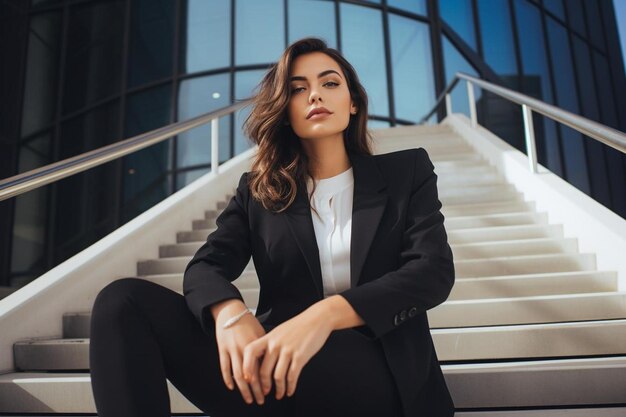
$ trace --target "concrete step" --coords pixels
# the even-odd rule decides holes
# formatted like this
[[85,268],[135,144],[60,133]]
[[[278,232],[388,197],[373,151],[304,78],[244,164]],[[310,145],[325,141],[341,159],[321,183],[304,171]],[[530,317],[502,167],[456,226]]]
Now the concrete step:
[[447,218],[459,216],[485,215],[489,214],[504,213],[535,211],[536,202],[530,201],[497,201],[477,203],[459,204],[455,205],[442,203],[441,213]]
[[[501,359],[523,359],[596,356],[622,354],[626,341],[626,320],[607,320],[599,321],[547,324],[535,324],[477,327],[454,329],[432,329],[431,332],[439,360],[444,361],[479,361]],[[51,338],[20,341],[14,344],[16,371],[38,371],[89,370],[89,338]]]
[[592,271],[596,269],[596,256],[594,252],[587,254],[554,254],[513,256],[484,259],[479,259],[459,260],[454,262],[455,266],[455,274],[456,278],[476,278],[494,276],[517,275],[551,272],[584,271]]
[[544,212],[540,213],[526,212],[519,212],[515,213],[499,213],[474,216],[457,216],[445,219],[445,224],[446,230],[457,229],[464,229],[476,227],[506,226],[511,225],[534,224],[548,224],[548,215]]
[[[542,324],[476,327],[455,329],[435,329],[431,330],[440,361],[471,361],[491,359],[577,357],[621,354],[626,343],[626,320],[606,320],[600,321]],[[23,341],[15,344],[16,363],[19,370],[87,370],[89,366],[88,355],[89,337]],[[86,312],[82,319],[88,332],[90,315]]]
[[467,364],[442,364],[442,370],[457,409],[480,409],[500,407],[562,407],[584,405],[626,405],[626,356],[602,358],[565,359]]
[[450,245],[454,255],[454,260],[483,259],[487,260],[488,258],[497,257],[532,255],[563,253],[578,253],[578,247],[577,238],[537,238],[535,239],[524,239],[504,241],[454,244]]
[[613,292],[618,290],[618,277],[615,271],[575,271],[571,272],[552,272],[518,275],[496,276],[476,278],[457,278],[450,294],[447,300],[473,300],[497,298],[529,297],[547,295],[595,293],[593,292]]
[[574,357],[594,356],[624,354],[624,346],[626,346],[626,320],[606,320],[598,321],[559,323],[477,327],[466,328],[434,329],[431,332],[439,360],[444,361],[474,361],[514,359]]
[[[535,239],[524,239],[504,241],[452,244],[451,247],[453,251],[455,260],[524,255],[556,253],[574,253],[578,251],[578,246],[576,238],[537,238]],[[204,242],[198,241],[196,242],[191,242],[163,245],[159,247],[159,254],[160,258],[164,258],[182,256],[192,257],[203,244]],[[446,228],[447,226],[448,219],[446,219]]]
[[[540,407],[563,408],[594,404],[595,406],[622,404],[626,402],[626,355],[604,358],[560,359],[510,362],[463,364],[442,364],[442,370],[457,409],[467,412],[474,409],[484,414],[489,408],[522,407]],[[38,372],[17,372],[0,375],[0,413],[95,413],[89,372],[60,372],[56,373]],[[172,413],[201,413],[171,383],[167,381]],[[492,414],[499,417],[505,414]],[[590,417],[596,414],[583,414]],[[611,414],[600,415],[606,417]]]
[[448,240],[449,244],[465,244],[481,242],[488,242],[518,240],[523,239],[552,238],[563,239],[563,226],[559,224],[554,225],[523,225],[501,226],[488,227],[451,230],[447,230]]
[[621,319],[626,318],[626,292],[606,292],[600,293],[565,294],[467,300],[449,300],[427,311],[431,328],[468,327],[541,323],[550,323],[595,320]]

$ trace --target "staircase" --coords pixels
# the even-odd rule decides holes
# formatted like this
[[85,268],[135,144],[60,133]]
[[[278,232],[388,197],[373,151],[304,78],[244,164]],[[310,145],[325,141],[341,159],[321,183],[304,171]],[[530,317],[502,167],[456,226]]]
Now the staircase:
[[[417,147],[426,148],[434,164],[445,223],[455,260],[456,283],[447,301],[428,312],[434,343],[459,416],[503,416],[508,417],[562,416],[601,417],[626,416],[626,291],[620,291],[618,271],[598,269],[596,253],[579,251],[578,238],[565,236],[563,224],[550,223],[548,213],[537,209],[537,202],[529,200],[474,148],[466,136],[452,122],[434,126],[410,126],[374,131],[376,154]],[[57,318],[62,321],[63,338],[36,338],[13,343],[15,371],[0,376],[0,415],[11,413],[95,413],[89,376],[89,311],[70,311]],[[189,229],[176,232],[176,243],[160,245],[159,258],[138,261],[136,275],[181,293],[184,267],[215,227],[215,219],[232,196],[234,189],[213,207],[207,207],[203,218],[189,219]],[[257,308],[258,282],[252,261],[235,282],[250,309]],[[190,403],[168,382],[173,413],[199,413],[198,409]],[[625,247],[614,249],[625,254]]]

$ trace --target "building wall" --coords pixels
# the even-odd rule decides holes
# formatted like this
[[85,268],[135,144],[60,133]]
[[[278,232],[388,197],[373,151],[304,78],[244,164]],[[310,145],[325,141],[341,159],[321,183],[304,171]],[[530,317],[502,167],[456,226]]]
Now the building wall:
[[[216,109],[251,95],[260,78],[289,43],[306,36],[320,36],[346,56],[356,69],[370,97],[370,128],[417,123],[434,106],[437,97],[457,71],[464,71],[533,96],[621,130],[626,131],[624,68],[611,0],[383,0],[373,1],[301,0],[33,0],[30,6],[25,1],[11,0],[4,3],[3,85],[9,93],[2,99],[2,158],[6,177],[110,144],[137,134]],[[9,276],[28,281],[81,250],[211,169],[210,126],[204,126],[116,161],[0,203],[0,230],[5,241],[0,257],[3,285],[9,285]],[[619,152],[536,115],[538,161],[619,214],[626,216],[626,159]],[[478,121],[523,151],[520,109],[478,89]],[[220,121],[220,160],[225,160],[252,146],[239,130],[250,109],[244,109]],[[453,110],[469,114],[465,87],[462,82],[453,92]]]

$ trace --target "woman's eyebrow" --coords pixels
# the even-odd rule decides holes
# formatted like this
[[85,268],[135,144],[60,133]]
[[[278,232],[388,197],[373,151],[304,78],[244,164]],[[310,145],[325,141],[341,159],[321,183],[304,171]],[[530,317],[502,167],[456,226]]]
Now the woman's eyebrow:
[[[318,74],[317,78],[320,78],[330,73],[334,73],[341,77],[341,76],[337,71],[330,69],[328,70],[326,70]],[[302,76],[292,76],[290,80],[290,81],[294,81],[298,80],[307,81],[306,77]]]

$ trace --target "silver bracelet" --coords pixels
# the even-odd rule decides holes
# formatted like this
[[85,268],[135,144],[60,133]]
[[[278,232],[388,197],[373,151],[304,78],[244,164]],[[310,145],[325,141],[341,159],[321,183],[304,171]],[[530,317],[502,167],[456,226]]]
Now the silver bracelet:
[[223,328],[225,329],[230,327],[240,319],[247,313],[251,313],[251,312],[246,306],[246,310],[245,310],[233,317],[228,320],[224,323]]

